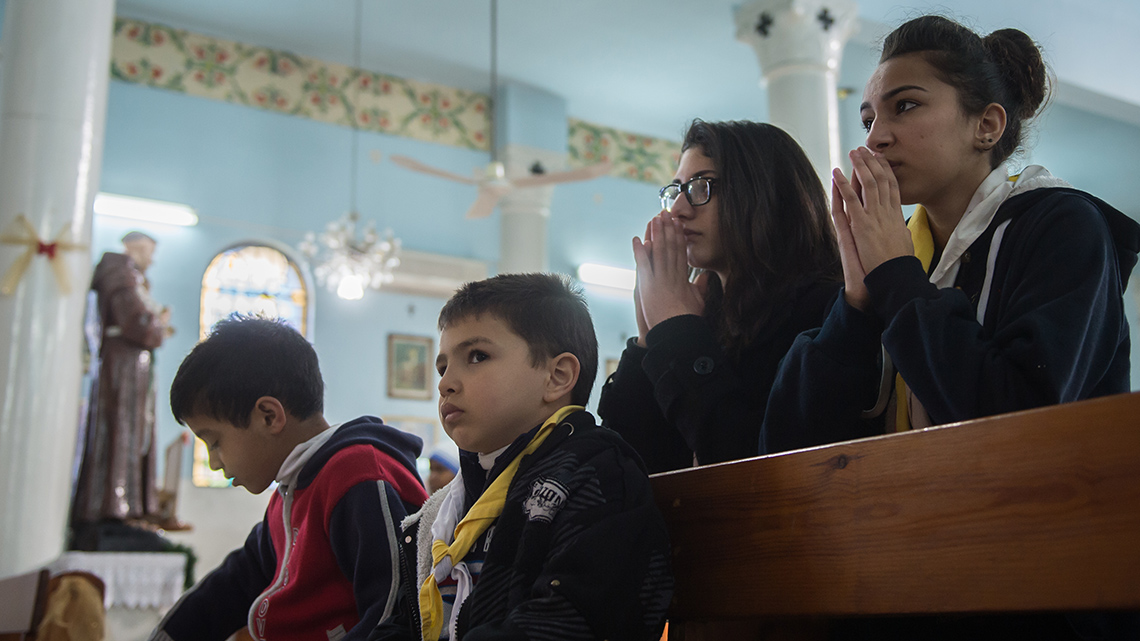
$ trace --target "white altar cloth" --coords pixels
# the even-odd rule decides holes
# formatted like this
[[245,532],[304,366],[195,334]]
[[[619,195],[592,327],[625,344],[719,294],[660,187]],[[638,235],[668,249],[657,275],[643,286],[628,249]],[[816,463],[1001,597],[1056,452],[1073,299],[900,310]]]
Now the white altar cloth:
[[47,567],[54,574],[71,571],[87,571],[101,578],[105,584],[105,605],[108,610],[112,608],[152,608],[166,610],[176,602],[183,591],[186,555],[181,553],[157,552],[81,552],[72,551],[64,553]]

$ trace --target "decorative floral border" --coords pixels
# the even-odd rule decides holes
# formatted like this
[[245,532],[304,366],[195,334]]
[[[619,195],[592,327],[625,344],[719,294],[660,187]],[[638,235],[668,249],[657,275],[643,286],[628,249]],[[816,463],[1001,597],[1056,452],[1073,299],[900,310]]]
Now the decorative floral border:
[[[489,150],[490,120],[488,95],[383,74],[304,57],[286,52],[217,39],[161,25],[124,18],[115,18],[111,67],[112,77],[119,80],[317,120],[323,122],[478,150]],[[606,159],[614,162],[613,176],[656,184],[669,181],[679,160],[679,143],[642,136],[570,118],[568,145],[570,164],[576,167]]]
[[655,184],[665,184],[671,180],[679,161],[681,151],[679,143],[635,134],[571,118],[569,122],[569,153],[571,166],[580,166],[596,162],[609,160],[614,163],[613,176]]
[[489,97],[483,94],[409,80],[298,56],[290,53],[211,38],[169,27],[116,17],[114,32],[111,68],[112,78],[326,122],[479,150],[489,150]]

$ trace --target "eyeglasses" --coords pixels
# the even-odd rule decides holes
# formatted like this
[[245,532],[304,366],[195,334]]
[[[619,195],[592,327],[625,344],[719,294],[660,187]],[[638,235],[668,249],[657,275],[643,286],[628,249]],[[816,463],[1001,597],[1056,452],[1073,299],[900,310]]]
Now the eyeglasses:
[[673,183],[662,187],[659,193],[662,208],[671,212],[674,205],[683,192],[690,205],[696,207],[708,203],[711,198],[713,185],[716,181],[716,178],[705,176],[697,176],[684,183]]

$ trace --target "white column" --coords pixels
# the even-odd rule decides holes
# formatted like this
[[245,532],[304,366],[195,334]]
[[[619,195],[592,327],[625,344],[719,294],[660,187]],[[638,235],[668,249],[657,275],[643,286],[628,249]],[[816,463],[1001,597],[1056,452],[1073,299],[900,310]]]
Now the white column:
[[[547,248],[547,228],[554,186],[513,190],[500,201],[501,222],[500,259],[498,273],[547,271],[549,267]],[[547,173],[563,170],[565,163],[565,154],[516,144],[509,144],[500,150],[508,178],[531,175],[531,169],[537,161]]]
[[[1,39],[2,73],[0,80],[0,233],[21,234],[13,222],[23,214],[40,239],[50,243],[67,227],[72,241],[90,244],[90,214],[101,162],[114,10],[114,0],[7,0]],[[70,282],[70,293],[63,294],[46,252],[35,254],[14,292],[0,299],[0,576],[30,570],[56,557],[63,549],[71,489],[71,472],[76,444],[81,358],[82,317],[91,268],[90,249],[56,252]],[[0,275],[4,274],[28,248],[0,244]]]
[[752,46],[757,53],[768,95],[770,122],[788,132],[799,141],[826,187],[830,184],[830,170],[840,162],[837,81],[843,48],[856,26],[856,4],[851,0],[754,0],[736,9],[737,39]]

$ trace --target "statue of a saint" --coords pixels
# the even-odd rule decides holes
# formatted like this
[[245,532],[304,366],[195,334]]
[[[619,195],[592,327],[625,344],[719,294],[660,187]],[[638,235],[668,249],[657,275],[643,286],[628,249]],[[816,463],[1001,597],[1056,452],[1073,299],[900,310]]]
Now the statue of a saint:
[[145,272],[152,262],[157,241],[147,235],[134,230],[122,238],[124,253],[105,253],[95,268],[91,288],[97,295],[98,315],[102,325],[98,375],[93,377],[74,503],[72,509],[73,547],[80,549],[100,549],[100,526],[143,526],[160,519],[156,481],[156,461],[153,352],[171,332],[169,308],[160,305],[151,298]]

